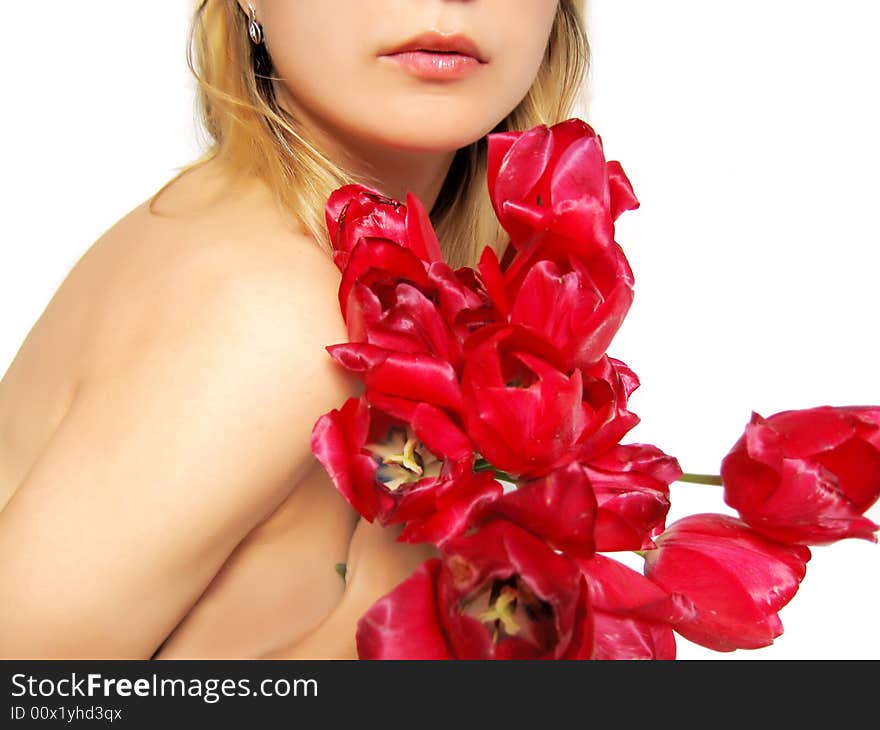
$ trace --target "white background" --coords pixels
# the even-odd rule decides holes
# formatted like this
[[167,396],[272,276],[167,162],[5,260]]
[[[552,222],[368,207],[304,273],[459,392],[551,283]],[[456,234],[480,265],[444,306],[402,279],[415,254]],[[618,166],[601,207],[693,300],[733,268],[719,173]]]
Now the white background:
[[[735,4],[694,0],[594,0],[588,19],[594,55],[585,117],[603,137],[607,158],[621,161],[643,206],[619,219],[617,238],[627,253],[636,276],[636,302],[609,352],[635,369],[642,383],[630,403],[643,420],[624,440],[654,443],[678,458],[686,472],[714,472],[754,410],[765,416],[781,410],[821,405],[880,404],[880,355],[876,325],[880,230],[876,215],[880,153],[876,77],[880,64],[876,34],[880,19],[876,4],[857,0],[741,0]],[[56,1],[26,4],[0,48],[5,84],[4,112],[0,122],[3,167],[0,226],[0,373],[4,370],[68,270],[102,232],[151,193],[197,153],[191,82],[183,56],[190,1],[96,0],[86,4]],[[799,594],[781,613],[786,633],[769,649],[720,655],[679,640],[681,658],[880,658],[880,546],[852,540],[815,550]],[[670,521],[693,511],[726,511],[717,487],[675,484]],[[877,505],[868,515],[880,522]]]

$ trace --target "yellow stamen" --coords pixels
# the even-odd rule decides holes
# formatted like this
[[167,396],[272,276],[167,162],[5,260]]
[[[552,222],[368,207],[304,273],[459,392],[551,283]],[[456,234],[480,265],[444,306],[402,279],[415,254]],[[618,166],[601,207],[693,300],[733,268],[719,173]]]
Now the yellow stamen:
[[[517,591],[513,588],[509,586],[504,586],[499,595],[489,609],[483,612],[478,616],[479,620],[484,622],[500,620],[506,633],[510,635],[516,634],[521,628],[514,619],[515,607],[513,604],[516,600],[518,596]],[[497,641],[497,627],[493,635],[493,641]]]
[[394,491],[404,484],[415,482],[426,476],[437,476],[441,470],[442,464],[420,441],[412,432],[410,428],[392,428],[381,443],[366,443],[366,448],[373,452],[379,463],[377,477],[388,489]]
[[422,466],[416,461],[417,455],[415,449],[416,444],[420,442],[414,438],[409,438],[404,445],[402,452],[388,454],[383,460],[387,463],[396,463],[401,465],[409,471],[421,476],[423,472]]

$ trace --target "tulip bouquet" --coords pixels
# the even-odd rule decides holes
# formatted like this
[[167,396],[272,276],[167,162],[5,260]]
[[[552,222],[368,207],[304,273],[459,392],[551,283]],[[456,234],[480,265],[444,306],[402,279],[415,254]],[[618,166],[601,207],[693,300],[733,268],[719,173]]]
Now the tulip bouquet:
[[[875,541],[876,525],[862,515],[880,496],[880,407],[820,407],[760,417],[756,412],[724,460],[719,475],[684,474],[676,459],[652,444],[620,442],[639,421],[627,403],[640,382],[633,369],[606,352],[633,302],[633,274],[613,231],[618,215],[639,205],[620,163],[605,160],[601,139],[583,120],[573,118],[552,126],[488,135],[488,185],[495,213],[510,239],[501,257],[485,246],[476,267],[451,268],[444,260],[427,211],[411,192],[404,204],[358,184],[338,188],[326,202],[326,220],[341,278],[339,302],[350,340],[326,348],[335,361],[364,381],[364,393],[317,419],[310,446],[337,488],[365,520],[402,525],[399,541],[436,544],[441,556],[428,560],[360,617],[356,637],[360,659],[674,659],[677,634],[716,651],[764,647],[783,632],[777,612],[796,594],[811,555],[809,547],[853,536]],[[694,481],[720,485],[724,501],[740,515],[692,514],[666,526],[672,481]],[[645,559],[640,573],[613,556],[632,551]]]

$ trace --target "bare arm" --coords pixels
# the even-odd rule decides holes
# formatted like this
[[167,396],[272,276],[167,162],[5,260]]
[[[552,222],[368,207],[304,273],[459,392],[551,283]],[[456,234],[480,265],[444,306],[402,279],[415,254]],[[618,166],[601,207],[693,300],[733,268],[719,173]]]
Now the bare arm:
[[0,657],[39,658],[148,658],[198,598],[238,542],[288,495],[291,487],[314,461],[309,448],[309,432],[316,418],[352,394],[353,385],[322,347],[347,339],[336,300],[338,274],[321,252],[304,245],[295,267],[257,265],[241,251],[238,261],[211,260],[211,264],[179,267],[153,284],[158,293],[143,320],[121,320],[118,326],[134,328],[125,347],[80,385],[73,403],[43,454],[0,514]]

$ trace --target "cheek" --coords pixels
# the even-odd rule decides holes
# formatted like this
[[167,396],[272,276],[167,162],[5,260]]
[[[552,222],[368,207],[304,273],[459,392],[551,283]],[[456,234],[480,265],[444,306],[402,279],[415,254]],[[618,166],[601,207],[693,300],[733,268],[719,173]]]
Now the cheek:
[[494,25],[494,53],[491,71],[486,80],[491,87],[487,94],[499,105],[506,108],[505,114],[512,110],[528,92],[536,77],[543,61],[556,13],[557,3],[544,0],[507,0],[503,5],[507,12],[502,12],[499,6],[495,13],[496,21]]
[[499,23],[497,31],[500,37],[500,51],[504,54],[505,63],[518,70],[520,74],[535,76],[543,58],[556,16],[557,2],[549,2],[545,0],[512,0],[507,13],[498,12]]
[[316,13],[305,13],[301,12],[279,12],[271,18],[273,24],[268,39],[273,63],[280,83],[284,85],[296,102],[314,114],[324,118],[345,114],[346,110],[363,106],[361,100],[370,93],[366,78],[372,59],[364,42],[354,31],[356,22],[334,25],[332,17],[325,18]]
[[290,47],[279,53],[273,48],[272,58],[277,74],[295,98],[310,105],[325,106],[343,106],[351,103],[364,83],[365,64],[363,60],[357,60],[351,48],[332,48],[313,37],[305,37],[301,40],[292,38]]
[[277,73],[296,98],[346,100],[349,90],[355,88],[363,71],[368,44],[363,35],[363,27],[370,22],[369,3],[361,0],[263,0],[263,13],[268,43]]

